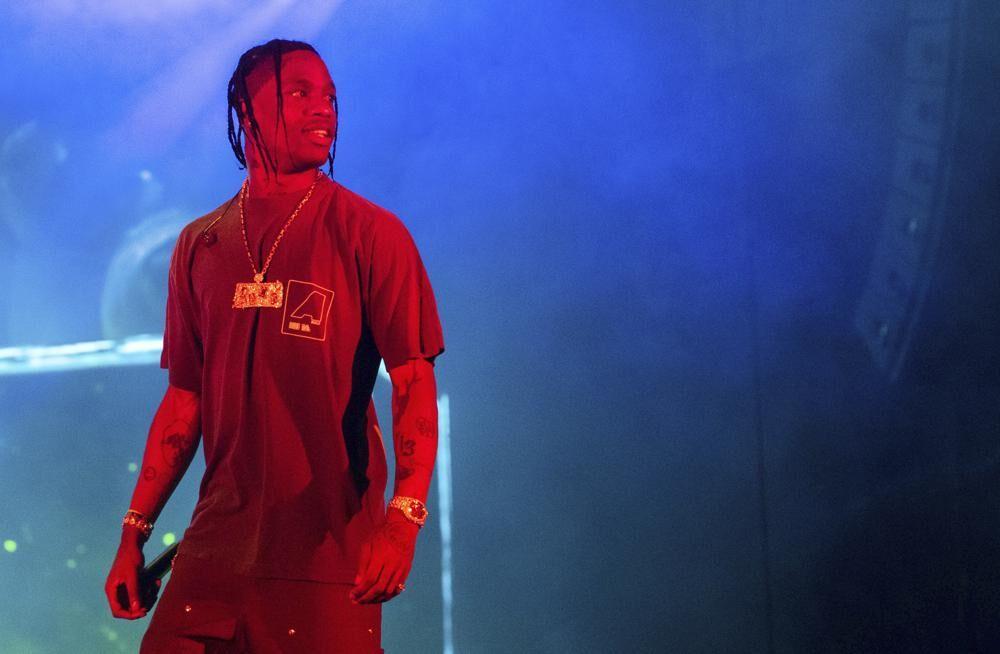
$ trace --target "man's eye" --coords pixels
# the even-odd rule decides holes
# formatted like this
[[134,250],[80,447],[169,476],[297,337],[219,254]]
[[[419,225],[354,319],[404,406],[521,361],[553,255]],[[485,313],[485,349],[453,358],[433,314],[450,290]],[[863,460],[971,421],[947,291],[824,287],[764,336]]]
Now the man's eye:
[[293,96],[298,97],[304,97],[306,93],[302,90],[294,90],[289,93]]

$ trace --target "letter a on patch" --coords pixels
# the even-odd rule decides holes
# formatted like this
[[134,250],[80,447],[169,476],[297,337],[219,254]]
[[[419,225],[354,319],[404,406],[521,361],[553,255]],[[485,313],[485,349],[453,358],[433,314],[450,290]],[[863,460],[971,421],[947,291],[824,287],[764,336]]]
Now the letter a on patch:
[[284,312],[281,330],[282,334],[322,341],[326,339],[327,328],[334,295],[333,291],[312,283],[298,280],[289,280],[284,305]]

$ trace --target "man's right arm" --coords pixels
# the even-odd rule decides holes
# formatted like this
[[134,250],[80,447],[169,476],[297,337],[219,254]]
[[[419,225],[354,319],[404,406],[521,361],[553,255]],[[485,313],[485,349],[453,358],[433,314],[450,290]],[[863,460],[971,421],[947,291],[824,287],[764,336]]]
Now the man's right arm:
[[[169,386],[152,421],[138,478],[129,508],[139,512],[151,523],[155,521],[187,469],[197,450],[201,434],[200,394]],[[142,549],[146,537],[136,528],[124,525],[118,552],[107,580],[105,589],[114,617],[133,619],[144,616],[150,607],[143,607],[143,597],[138,581],[138,574],[144,564]],[[118,586],[124,586],[128,592],[129,606],[121,606],[118,600]]]

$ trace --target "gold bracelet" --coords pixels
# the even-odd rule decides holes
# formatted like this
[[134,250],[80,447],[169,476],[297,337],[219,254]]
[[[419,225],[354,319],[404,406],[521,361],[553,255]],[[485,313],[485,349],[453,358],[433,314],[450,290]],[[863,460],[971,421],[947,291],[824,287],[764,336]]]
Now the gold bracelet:
[[416,498],[401,496],[394,496],[388,504],[388,508],[395,508],[402,512],[405,518],[419,527],[421,527],[425,524],[428,514],[425,504]]
[[124,516],[122,523],[123,527],[128,526],[135,527],[148,539],[153,529],[153,523],[147,520],[144,514],[133,509],[129,509]]

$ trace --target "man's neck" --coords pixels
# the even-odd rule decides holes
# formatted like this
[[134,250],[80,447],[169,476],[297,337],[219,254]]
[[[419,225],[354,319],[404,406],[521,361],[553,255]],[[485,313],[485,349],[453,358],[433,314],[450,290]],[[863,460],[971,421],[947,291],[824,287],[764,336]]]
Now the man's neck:
[[250,182],[249,191],[249,197],[257,199],[283,194],[298,192],[305,192],[313,183],[319,172],[314,168],[292,173],[269,173],[261,167],[252,165],[248,169]]

